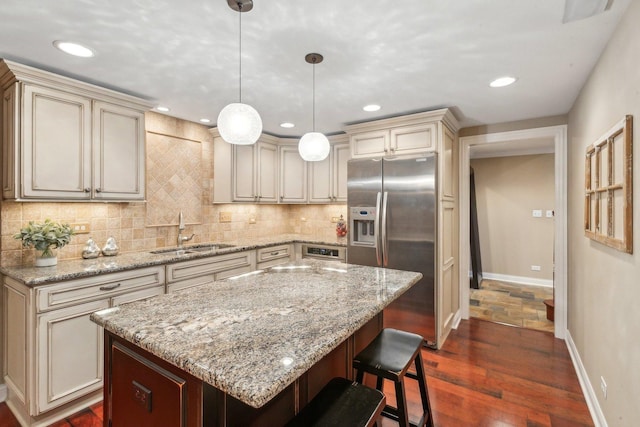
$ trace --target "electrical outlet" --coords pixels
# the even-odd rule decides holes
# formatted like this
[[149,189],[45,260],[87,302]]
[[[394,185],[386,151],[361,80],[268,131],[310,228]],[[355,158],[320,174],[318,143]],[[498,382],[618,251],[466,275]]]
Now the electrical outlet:
[[232,216],[231,212],[219,212],[219,222],[231,222],[232,220]]
[[531,265],[531,270],[534,271],[541,271],[541,266],[537,265]]
[[306,222],[307,220],[307,218],[305,217],[301,217],[300,220],[302,222]]
[[332,224],[333,223],[337,223],[340,219],[341,218],[337,216],[333,216],[331,219]]
[[532,211],[532,216],[536,218],[541,218],[542,216],[542,210],[537,210],[539,209]]
[[546,210],[546,217],[548,218],[552,218],[554,215],[554,211],[552,210]]
[[249,217],[249,224],[254,224],[256,223],[256,219],[255,217],[251,217],[250,219]]
[[607,385],[603,376],[601,376],[601,381],[600,383],[602,392],[605,399],[607,398]]
[[75,234],[86,234],[90,233],[91,229],[90,228],[90,223],[71,223],[70,226]]

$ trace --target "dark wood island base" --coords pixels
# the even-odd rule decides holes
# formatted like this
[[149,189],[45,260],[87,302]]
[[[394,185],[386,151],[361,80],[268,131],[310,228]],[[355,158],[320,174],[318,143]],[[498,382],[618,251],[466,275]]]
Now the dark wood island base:
[[146,426],[157,425],[183,427],[218,426],[282,426],[290,420],[334,377],[354,378],[352,363],[353,356],[367,346],[382,329],[382,314],[381,312],[315,364],[295,381],[262,407],[256,408],[248,405],[133,344],[105,330],[105,348],[104,427],[119,427],[133,425]]

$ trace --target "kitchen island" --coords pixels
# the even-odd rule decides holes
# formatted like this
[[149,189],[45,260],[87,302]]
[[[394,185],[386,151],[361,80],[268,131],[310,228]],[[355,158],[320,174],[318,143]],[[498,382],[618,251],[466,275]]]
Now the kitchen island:
[[149,425],[160,419],[164,425],[278,425],[290,420],[334,375],[352,377],[351,362],[353,355],[373,339],[382,326],[381,311],[419,280],[421,275],[417,273],[329,262],[305,260],[193,288],[96,312],[90,318],[105,329],[105,425],[117,426],[132,422]]

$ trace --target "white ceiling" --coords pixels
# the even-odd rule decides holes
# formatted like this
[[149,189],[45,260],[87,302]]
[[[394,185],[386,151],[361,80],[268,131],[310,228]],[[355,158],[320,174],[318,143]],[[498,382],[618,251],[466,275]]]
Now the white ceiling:
[[[564,1],[558,0],[475,0],[453,1],[431,0],[361,0],[254,0],[254,10],[242,15],[243,55],[243,101],[255,107],[262,116],[265,132],[281,136],[299,136],[312,129],[312,66],[303,61],[306,54],[315,51],[325,56],[324,62],[316,66],[316,130],[326,133],[338,133],[345,124],[450,106],[463,126],[498,123],[567,113],[631,0],[615,0],[611,9],[594,17],[563,24]],[[3,0],[0,9],[0,57],[27,64],[149,99],[171,108],[170,115],[194,121],[207,116],[214,125],[219,111],[228,103],[238,101],[238,13],[229,8],[226,0]],[[52,42],[58,39],[80,42],[95,50],[96,56],[89,59],[73,58],[53,48]],[[502,75],[515,75],[519,79],[513,86],[492,90],[487,83]],[[380,112],[364,113],[362,107],[370,102],[383,105]],[[278,127],[285,120],[297,124],[292,130]]]

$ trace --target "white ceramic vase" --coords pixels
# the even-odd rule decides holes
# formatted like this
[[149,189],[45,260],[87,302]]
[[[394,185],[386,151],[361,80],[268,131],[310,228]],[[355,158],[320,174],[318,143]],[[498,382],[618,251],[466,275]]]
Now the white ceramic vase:
[[35,266],[38,267],[46,267],[53,266],[57,265],[57,256],[53,250],[49,250],[52,254],[52,256],[42,256],[42,252],[37,251],[36,253],[35,262]]

